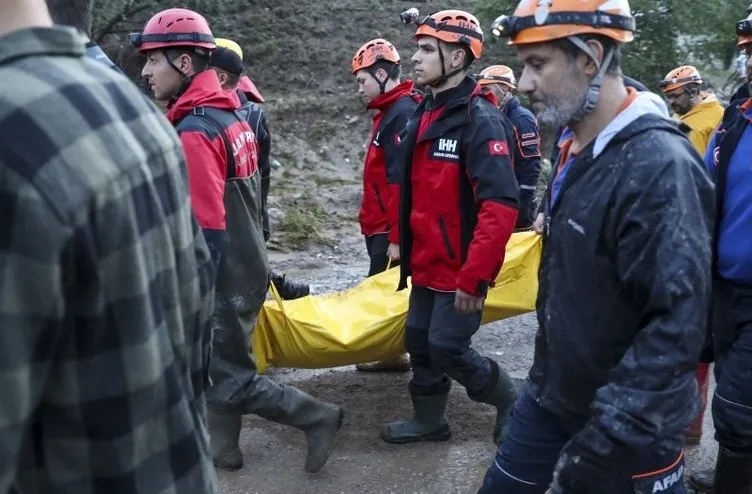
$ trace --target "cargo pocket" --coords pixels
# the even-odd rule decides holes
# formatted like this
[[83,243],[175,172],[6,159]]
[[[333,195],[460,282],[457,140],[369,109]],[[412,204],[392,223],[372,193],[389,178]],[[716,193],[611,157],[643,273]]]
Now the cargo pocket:
[[454,260],[456,256],[454,251],[452,247],[449,235],[447,231],[445,222],[442,216],[439,216],[438,221],[438,225],[442,238],[444,244],[448,255],[450,260]]
[[664,468],[651,472],[632,476],[633,490],[634,494],[652,494],[656,493],[667,494],[684,494],[687,492],[683,482],[684,466],[683,451],[676,460],[670,465]]

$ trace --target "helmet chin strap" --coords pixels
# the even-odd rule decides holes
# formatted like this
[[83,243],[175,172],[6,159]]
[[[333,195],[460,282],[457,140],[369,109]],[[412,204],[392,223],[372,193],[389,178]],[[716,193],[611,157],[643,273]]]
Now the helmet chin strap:
[[441,67],[442,75],[434,81],[424,84],[432,89],[435,89],[442,85],[451,77],[457,74],[462,72],[466,67],[459,68],[447,74],[446,72],[445,63],[442,47],[443,42],[437,39],[437,46]]
[[572,36],[566,39],[573,44],[591,58],[598,68],[598,72],[595,77],[591,80],[584,100],[579,110],[570,118],[570,124],[575,124],[580,122],[585,116],[594,111],[599,100],[601,84],[610,64],[614,54],[614,49],[612,48],[607,51],[601,63],[594,52],[580,37]]

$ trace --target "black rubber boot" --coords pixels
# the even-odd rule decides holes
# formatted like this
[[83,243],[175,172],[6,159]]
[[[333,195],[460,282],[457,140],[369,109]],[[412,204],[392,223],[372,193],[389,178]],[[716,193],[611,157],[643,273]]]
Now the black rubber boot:
[[713,486],[715,473],[714,469],[701,470],[690,475],[688,483],[691,488],[698,494],[713,494]]
[[719,450],[712,493],[715,494],[752,494],[752,455],[749,453],[739,453],[731,451],[721,446]]
[[242,415],[238,414],[224,414],[208,412],[208,423],[210,435],[211,450],[215,467],[230,471],[235,471],[241,468],[243,464],[243,459],[242,454],[239,448],[239,438],[242,422]]
[[389,423],[382,432],[381,436],[384,441],[395,444],[403,444],[422,441],[448,441],[451,437],[451,431],[445,417],[445,411],[448,399],[448,393],[426,396],[411,394],[413,409],[413,419]]
[[283,413],[279,416],[273,417],[266,417],[279,423],[292,426],[302,430],[305,434],[307,445],[307,453],[305,465],[305,470],[310,473],[316,473],[324,467],[330,455],[336,433],[341,427],[345,413],[338,406],[321,401],[293,387],[284,386],[284,399],[278,404]]
[[285,300],[292,300],[310,295],[310,288],[308,284],[286,280],[286,275],[280,275],[272,270],[270,277],[271,280],[274,284],[280,296]]
[[492,373],[489,387],[476,401],[488,404],[496,407],[497,411],[493,434],[493,438],[494,444],[499,444],[505,436],[508,429],[511,418],[511,411],[518,397],[518,386],[514,379],[507,373],[492,359],[488,359],[491,365]]

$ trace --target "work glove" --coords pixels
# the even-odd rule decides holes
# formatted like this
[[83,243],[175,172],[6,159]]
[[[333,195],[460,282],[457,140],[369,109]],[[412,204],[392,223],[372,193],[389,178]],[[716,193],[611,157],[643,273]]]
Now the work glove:
[[553,482],[548,492],[552,494],[611,494],[617,491],[616,483],[619,461],[619,447],[596,424],[590,423],[573,437],[562,450],[554,471]]

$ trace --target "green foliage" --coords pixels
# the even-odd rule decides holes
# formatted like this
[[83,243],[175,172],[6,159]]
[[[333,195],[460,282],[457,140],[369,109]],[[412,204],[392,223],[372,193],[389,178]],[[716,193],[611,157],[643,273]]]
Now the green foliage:
[[[704,2],[687,2],[683,0],[632,0],[630,4],[637,23],[638,30],[634,41],[624,48],[623,72],[655,89],[658,81],[674,68],[684,63],[693,63],[703,68],[720,62],[725,69],[734,57],[736,36],[734,30],[735,22],[746,16],[746,8],[749,0],[719,0]],[[517,0],[484,0],[476,12],[486,28],[490,32],[490,23],[501,14],[511,15],[517,5]],[[498,40],[490,43],[493,50],[505,41]],[[500,58],[509,59],[508,51]]]

